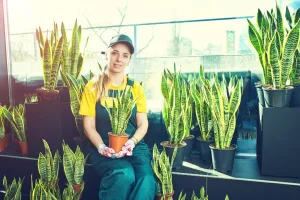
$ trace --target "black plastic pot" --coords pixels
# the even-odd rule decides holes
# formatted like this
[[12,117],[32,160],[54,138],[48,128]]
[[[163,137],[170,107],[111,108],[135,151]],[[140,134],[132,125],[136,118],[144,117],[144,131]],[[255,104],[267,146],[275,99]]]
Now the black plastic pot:
[[257,92],[258,102],[264,107],[265,106],[265,102],[263,93],[262,86],[261,84],[255,84],[255,87]]
[[270,89],[263,87],[263,90],[265,102],[265,107],[289,107],[290,105],[291,98],[294,88],[291,86],[286,87],[288,88],[275,90],[274,89]]
[[194,135],[190,135],[189,137],[184,139],[183,141],[187,144],[184,151],[185,151],[184,154],[184,160],[189,160],[191,157],[193,147],[195,139]]
[[209,141],[202,140],[199,136],[197,139],[197,146],[199,150],[200,155],[199,153],[200,160],[205,161],[203,162],[211,163],[211,151],[209,147],[209,145],[213,143],[213,140],[207,140]]
[[237,147],[236,145],[232,145],[232,148],[228,149],[218,149],[212,144],[209,146],[211,150],[213,169],[215,170],[224,173],[228,173],[230,174],[232,172],[235,155],[235,152]]
[[300,107],[300,85],[294,85],[294,87],[293,85],[294,89],[292,93],[290,105],[290,107]]
[[70,102],[70,99],[69,88],[67,87],[60,86],[55,89],[59,90],[59,96],[60,102]]
[[[179,169],[181,168],[184,160],[184,155],[186,144],[187,143],[183,142],[182,143],[178,148],[177,153],[174,160],[173,167],[171,168]],[[170,145],[168,141],[165,141],[160,144],[165,148],[167,156],[169,157],[170,161],[171,161],[173,153],[175,147]]]

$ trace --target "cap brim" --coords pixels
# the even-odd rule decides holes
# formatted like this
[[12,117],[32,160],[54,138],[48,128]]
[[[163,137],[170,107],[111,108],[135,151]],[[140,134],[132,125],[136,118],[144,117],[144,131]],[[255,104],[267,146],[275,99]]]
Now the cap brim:
[[131,55],[132,54],[134,53],[134,48],[132,44],[127,41],[118,41],[114,43],[112,43],[108,46],[110,47],[116,44],[121,43],[125,44],[129,47]]

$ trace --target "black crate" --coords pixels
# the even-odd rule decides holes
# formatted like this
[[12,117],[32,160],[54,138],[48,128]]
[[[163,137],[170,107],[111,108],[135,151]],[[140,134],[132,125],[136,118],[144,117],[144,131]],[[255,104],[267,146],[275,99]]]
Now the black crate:
[[28,157],[38,157],[39,152],[44,152],[44,147],[42,139],[45,139],[48,143],[53,154],[58,148],[62,154],[62,144],[63,140],[73,148],[75,144],[73,138],[78,135],[75,122],[74,117],[71,112],[70,103],[55,103],[49,104],[33,103],[29,103],[25,105],[26,113],[25,111],[26,119],[26,129],[28,145]]
[[259,103],[259,109],[257,137],[257,156],[258,162],[262,176],[263,175],[285,177],[300,177],[300,147],[299,143],[300,139],[300,108],[292,108],[288,107],[280,108],[268,108],[262,107]]

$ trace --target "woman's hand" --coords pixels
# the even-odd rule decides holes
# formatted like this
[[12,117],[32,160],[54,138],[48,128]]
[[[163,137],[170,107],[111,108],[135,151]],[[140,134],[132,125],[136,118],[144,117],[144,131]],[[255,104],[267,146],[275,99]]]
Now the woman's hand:
[[133,139],[129,139],[124,145],[122,148],[122,151],[125,152],[127,156],[132,156],[132,152],[135,146],[135,141],[134,143]]
[[121,151],[117,153],[115,153],[115,151],[111,148],[108,147],[104,144],[102,144],[98,146],[98,152],[103,156],[109,157],[112,158],[119,158],[124,157],[126,153],[122,151]]

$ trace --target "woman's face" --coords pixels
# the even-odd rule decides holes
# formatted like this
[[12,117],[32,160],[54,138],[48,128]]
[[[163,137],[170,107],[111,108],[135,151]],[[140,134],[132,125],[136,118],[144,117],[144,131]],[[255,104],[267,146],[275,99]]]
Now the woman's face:
[[106,59],[107,59],[110,72],[115,73],[124,73],[126,67],[129,64],[131,56],[129,47],[125,44],[121,43],[117,43],[110,48],[109,49],[106,54]]

